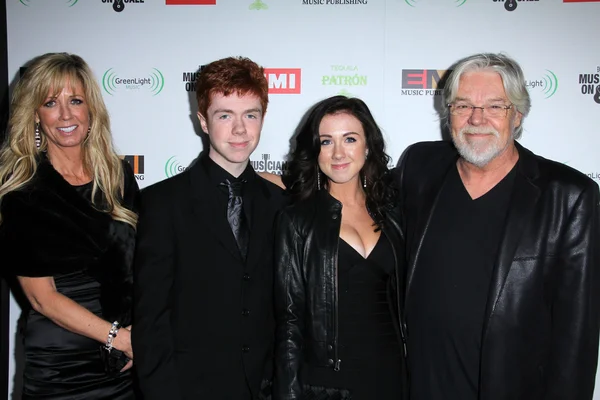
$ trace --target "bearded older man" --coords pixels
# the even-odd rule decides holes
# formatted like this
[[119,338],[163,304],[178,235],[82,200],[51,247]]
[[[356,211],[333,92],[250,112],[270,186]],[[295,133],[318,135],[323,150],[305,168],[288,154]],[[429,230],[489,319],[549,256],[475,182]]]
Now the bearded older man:
[[444,90],[445,117],[451,132],[452,142],[419,143],[408,148],[395,172],[400,184],[406,234],[408,263],[406,280],[405,317],[412,400],[481,400],[592,399],[597,361],[600,318],[600,225],[598,209],[599,194],[597,185],[583,174],[565,165],[537,156],[516,142],[522,132],[522,124],[530,109],[530,101],[521,68],[514,60],[499,54],[477,54],[461,60],[454,65]]

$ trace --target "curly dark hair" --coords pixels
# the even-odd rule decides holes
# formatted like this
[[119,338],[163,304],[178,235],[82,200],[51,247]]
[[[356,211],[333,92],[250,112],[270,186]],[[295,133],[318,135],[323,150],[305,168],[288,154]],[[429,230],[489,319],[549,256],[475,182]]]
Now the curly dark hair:
[[359,120],[365,133],[367,147],[369,154],[361,171],[361,181],[366,176],[367,184],[365,189],[367,209],[377,225],[381,228],[386,212],[393,207],[396,196],[396,188],[388,168],[391,158],[385,153],[385,144],[382,133],[374,119],[367,105],[360,99],[338,95],[323,100],[311,107],[305,115],[297,129],[292,142],[292,148],[288,157],[287,169],[282,177],[284,183],[293,202],[305,200],[315,195],[318,191],[317,182],[317,174],[321,174],[320,179],[323,189],[328,189],[328,178],[319,170],[318,159],[321,149],[321,142],[319,136],[319,127],[322,120],[325,116],[339,113],[346,113],[355,117]]

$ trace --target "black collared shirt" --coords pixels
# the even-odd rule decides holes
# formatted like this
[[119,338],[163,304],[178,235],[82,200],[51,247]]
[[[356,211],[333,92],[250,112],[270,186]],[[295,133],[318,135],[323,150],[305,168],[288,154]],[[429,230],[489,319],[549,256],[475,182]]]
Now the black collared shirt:
[[230,182],[245,181],[242,192],[243,204],[243,209],[250,229],[252,225],[251,214],[253,196],[257,186],[256,181],[256,174],[249,161],[245,169],[239,177],[235,177],[212,160],[207,153],[203,153],[199,159],[209,178],[209,180],[214,186],[217,198],[217,202],[222,205],[222,215],[225,219],[227,215],[228,191],[226,187],[222,185],[227,178]]

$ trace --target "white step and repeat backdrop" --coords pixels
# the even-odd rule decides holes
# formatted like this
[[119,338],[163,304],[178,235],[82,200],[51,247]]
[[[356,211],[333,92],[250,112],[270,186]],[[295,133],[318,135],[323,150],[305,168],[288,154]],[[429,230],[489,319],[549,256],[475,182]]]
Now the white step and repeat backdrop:
[[[251,159],[256,170],[281,173],[291,134],[307,108],[318,100],[338,93],[364,98],[384,131],[390,155],[396,161],[406,146],[414,142],[440,139],[440,125],[436,111],[439,77],[455,60],[476,52],[505,52],[522,64],[533,101],[532,113],[524,122],[523,144],[541,155],[569,164],[599,181],[600,173],[598,122],[600,106],[600,0],[7,0],[9,79],[17,79],[20,67],[33,57],[46,52],[69,52],[79,54],[91,65],[101,85],[112,120],[112,128],[118,150],[133,164],[141,188],[183,171],[201,150],[193,91],[194,72],[202,65],[226,56],[246,55],[265,67],[270,86],[270,103],[260,144]],[[10,316],[16,321],[20,310],[14,305]],[[9,366],[15,374],[15,361]]]

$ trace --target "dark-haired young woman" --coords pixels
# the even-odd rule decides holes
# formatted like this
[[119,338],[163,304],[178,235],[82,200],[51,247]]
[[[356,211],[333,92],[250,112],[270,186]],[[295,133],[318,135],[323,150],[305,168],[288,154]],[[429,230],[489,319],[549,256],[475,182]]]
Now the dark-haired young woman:
[[389,159],[385,152],[382,134],[365,103],[359,99],[336,96],[323,100],[312,107],[299,128],[283,182],[293,203],[282,211],[277,220],[275,246],[276,276],[275,290],[277,319],[274,390],[274,400],[308,399],[403,400],[406,387],[403,348],[399,314],[404,263],[403,238],[394,204],[395,192],[387,167]]

